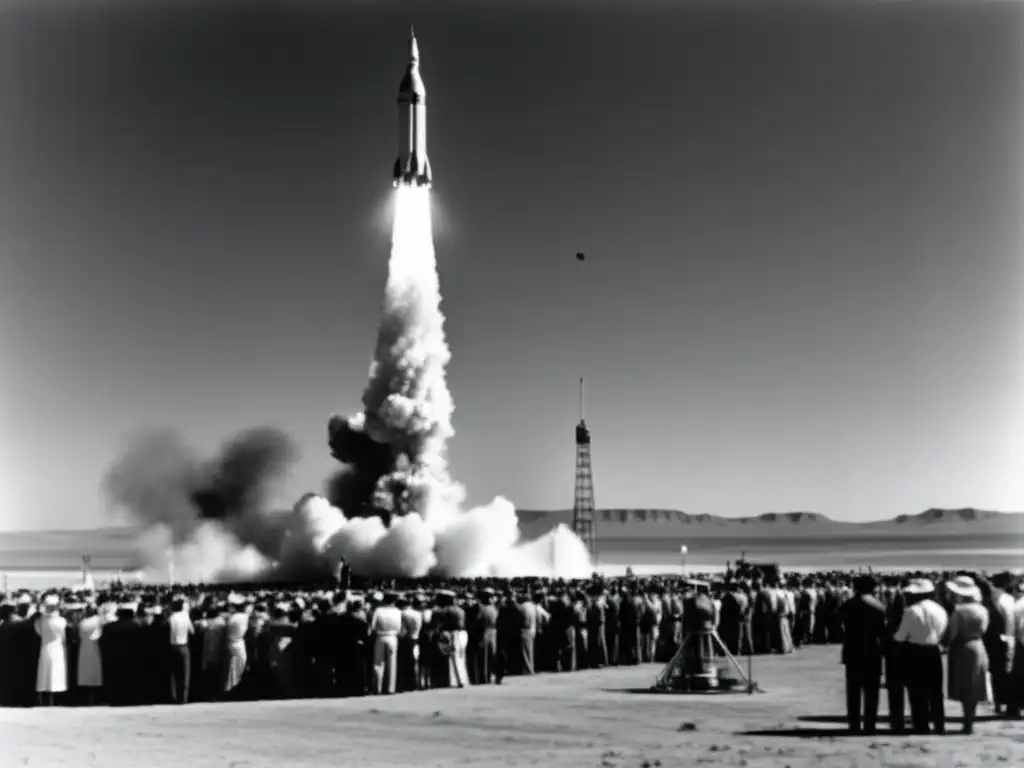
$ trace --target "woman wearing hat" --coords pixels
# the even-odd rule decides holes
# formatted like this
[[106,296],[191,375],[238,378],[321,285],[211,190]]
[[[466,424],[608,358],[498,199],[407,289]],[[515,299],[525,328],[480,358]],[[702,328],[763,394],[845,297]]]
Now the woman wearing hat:
[[36,619],[34,627],[41,640],[40,651],[37,666],[36,688],[40,706],[53,706],[56,693],[65,693],[67,689],[67,643],[66,639],[67,621],[59,613],[60,600],[57,594],[48,594],[43,599],[40,613]]
[[945,584],[948,594],[956,601],[942,644],[949,649],[948,698],[961,702],[963,710],[963,730],[966,735],[972,733],[977,704],[988,699],[986,679],[989,663],[983,640],[989,621],[988,613],[981,603],[982,593],[970,576],[961,576]]

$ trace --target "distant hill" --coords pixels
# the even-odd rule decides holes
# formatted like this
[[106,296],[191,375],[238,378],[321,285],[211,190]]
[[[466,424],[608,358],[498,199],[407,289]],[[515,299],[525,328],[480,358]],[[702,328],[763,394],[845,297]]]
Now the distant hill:
[[[854,523],[837,521],[819,513],[808,511],[769,512],[754,516],[729,518],[706,514],[694,514],[672,509],[598,509],[595,520],[598,539],[613,539],[618,541],[654,539],[663,537],[702,538],[795,536],[843,538],[860,534],[903,536],[948,536],[969,530],[972,534],[1006,534],[1024,539],[1024,515],[970,508],[956,509],[931,508],[915,515],[901,515],[893,519]],[[539,535],[557,523],[572,524],[572,510],[546,511],[518,510],[523,535]]]
[[[858,523],[836,521],[812,511],[769,512],[755,516],[730,518],[665,509],[599,509],[596,514],[597,543],[613,550],[661,550],[686,542],[705,552],[730,552],[748,547],[761,552],[782,547],[788,550],[797,545],[833,550],[838,547],[870,544],[873,548],[880,540],[903,547],[946,548],[970,539],[972,546],[1024,548],[1024,514],[973,509],[930,509],[913,515],[901,515],[892,519]],[[138,567],[134,557],[136,532],[128,527],[108,527],[81,531],[0,532],[0,570],[37,567],[78,567],[81,555],[89,553],[94,570]],[[550,511],[518,510],[523,539],[536,538],[560,523],[571,526],[572,509]]]

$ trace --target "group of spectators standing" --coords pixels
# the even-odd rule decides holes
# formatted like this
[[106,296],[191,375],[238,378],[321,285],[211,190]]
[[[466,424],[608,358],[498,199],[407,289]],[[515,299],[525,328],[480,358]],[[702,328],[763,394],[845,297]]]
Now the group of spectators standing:
[[[903,721],[903,699],[892,699],[901,684],[908,692],[915,731],[934,717],[936,658],[942,702],[942,658],[917,646],[950,647],[950,695],[962,701],[979,701],[977,679],[991,678],[995,705],[1010,716],[1019,716],[1024,688],[1024,604],[1010,580],[1001,589],[980,576],[973,583],[980,596],[970,609],[952,605],[962,597],[952,573],[929,604],[916,600],[925,575],[892,577],[883,581],[842,572],[763,578],[756,571],[751,578],[717,581],[676,578],[591,579],[583,581],[496,579],[363,583],[357,591],[334,585],[259,584],[119,586],[101,591],[23,592],[6,596],[0,608],[0,705],[133,705],[272,698],[351,696],[500,683],[507,676],[670,661],[686,633],[707,615],[694,601],[713,605],[713,626],[732,654],[792,653],[800,645],[843,643],[852,725],[860,730],[862,697],[864,731],[874,729],[883,666],[895,724]],[[914,622],[920,612],[929,611],[927,637]]]
[[846,629],[841,658],[845,666],[848,724],[851,732],[875,733],[883,673],[887,693],[890,730],[899,733],[905,730],[905,704],[909,703],[912,731],[919,734],[946,733],[945,698],[961,703],[964,733],[972,733],[978,704],[991,701],[997,714],[1018,720],[1024,707],[1024,594],[1021,582],[1007,573],[992,579],[976,574],[951,575],[939,584],[923,575],[912,578],[894,595],[880,593],[876,577],[865,573],[854,578],[854,597],[842,604],[839,619]]

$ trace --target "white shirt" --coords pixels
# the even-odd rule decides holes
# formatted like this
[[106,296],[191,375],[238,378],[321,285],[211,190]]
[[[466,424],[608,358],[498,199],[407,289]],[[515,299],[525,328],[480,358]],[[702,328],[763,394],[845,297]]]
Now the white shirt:
[[895,642],[908,642],[915,645],[928,646],[937,646],[942,638],[949,621],[946,611],[937,603],[930,599],[925,599],[907,608],[904,612],[901,623],[894,636]]
[[1000,593],[998,601],[998,607],[1002,609],[1005,615],[1008,625],[1004,636],[1005,642],[1012,642],[1015,634],[1016,620],[1016,612],[1015,601],[1013,596],[1004,591]]
[[193,625],[189,615],[186,611],[182,610],[169,615],[168,621],[170,642],[171,646],[182,646],[188,644],[189,638],[193,631]]
[[375,610],[370,621],[369,632],[375,633],[379,636],[397,636],[402,626],[402,619],[401,612],[397,607],[382,605]]

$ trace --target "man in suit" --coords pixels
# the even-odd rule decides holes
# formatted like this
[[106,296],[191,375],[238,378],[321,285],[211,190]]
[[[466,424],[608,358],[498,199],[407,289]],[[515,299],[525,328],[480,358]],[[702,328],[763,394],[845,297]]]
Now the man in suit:
[[590,656],[589,667],[593,669],[599,669],[608,665],[608,652],[606,638],[606,608],[603,588],[599,587],[593,590],[587,615],[587,630]]
[[814,587],[814,581],[812,577],[805,577],[797,599],[795,630],[793,640],[796,647],[812,643],[815,631],[814,623],[816,611],[816,605],[818,596]]
[[620,599],[618,593],[614,592],[606,593],[605,614],[605,630],[609,664],[616,667],[619,663],[620,615]]
[[341,665],[338,669],[336,678],[340,695],[347,697],[365,695],[367,687],[367,669],[369,626],[369,621],[361,599],[353,597],[347,603],[347,608],[339,622],[339,641],[338,657],[341,661]]
[[622,588],[619,606],[620,644],[619,651],[619,663],[626,665],[635,665],[640,663],[640,611],[630,589]]
[[731,654],[736,655],[740,653],[741,644],[742,610],[739,587],[736,582],[729,582],[728,590],[723,597],[720,615],[719,632],[724,644]]
[[886,643],[886,610],[874,595],[877,585],[874,577],[868,573],[857,577],[854,583],[855,595],[839,609],[844,631],[842,662],[845,666],[847,710],[848,725],[851,733],[862,732],[861,707],[863,702],[863,732],[868,734],[875,733],[881,680],[882,660]]
[[480,592],[474,630],[470,640],[476,647],[473,657],[472,683],[479,684],[501,683],[503,672],[499,663],[498,626],[499,613],[495,603],[495,589],[486,587]]
[[344,673],[340,670],[347,661],[340,656],[345,636],[345,619],[343,618],[346,605],[347,592],[339,589],[333,594],[329,605],[322,606],[322,612],[314,622],[317,635],[316,642],[316,652],[317,672],[322,695],[330,697],[343,695],[340,680]]
[[903,733],[905,729],[906,695],[906,673],[902,656],[902,644],[895,641],[894,636],[901,623],[904,610],[904,599],[902,592],[892,589],[887,609],[887,631],[885,657],[885,674],[890,728],[893,733]]
[[142,699],[143,688],[140,674],[143,668],[142,647],[142,628],[136,620],[137,607],[133,604],[121,604],[117,610],[117,620],[105,626],[100,641],[104,683],[107,690],[108,701],[111,706],[127,706],[139,704]]
[[517,625],[520,633],[518,655],[516,666],[523,675],[535,675],[534,660],[534,651],[538,622],[538,615],[537,606],[532,600],[530,595],[526,592],[515,604],[517,615]]

